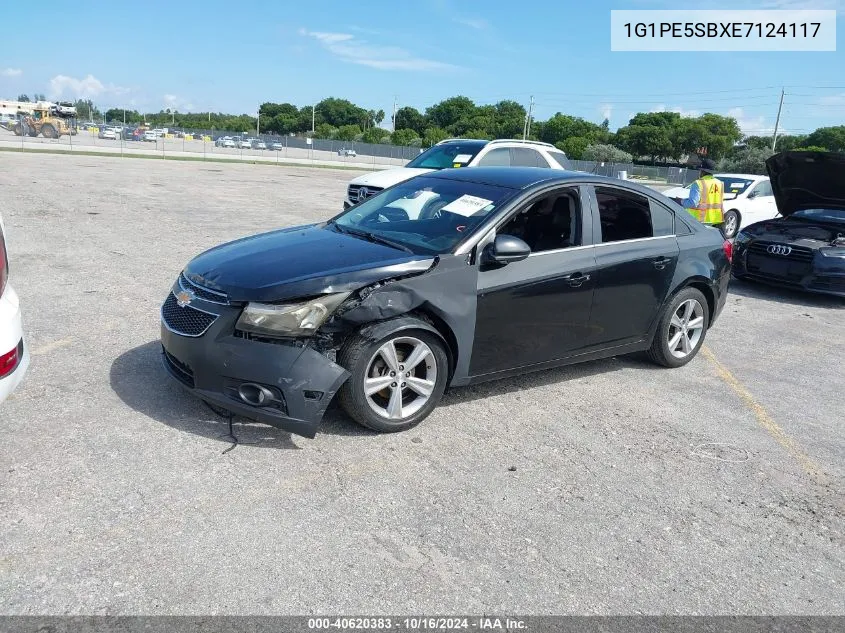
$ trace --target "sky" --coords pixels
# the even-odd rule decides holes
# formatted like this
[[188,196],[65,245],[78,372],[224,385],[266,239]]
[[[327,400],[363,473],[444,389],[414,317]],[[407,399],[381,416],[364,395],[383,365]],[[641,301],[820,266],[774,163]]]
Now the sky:
[[[302,106],[330,96],[346,98],[367,109],[384,109],[388,128],[393,104],[421,109],[450,96],[465,95],[482,105],[509,98],[527,105],[533,95],[537,120],[562,112],[597,122],[609,117],[612,130],[624,125],[635,112],[672,110],[691,117],[709,111],[736,117],[745,133],[772,134],[782,87],[785,91],[781,130],[803,134],[820,126],[845,124],[845,51],[841,34],[845,29],[845,0],[730,0],[729,8],[824,8],[837,10],[837,52],[705,53],[612,52],[610,45],[610,9],[681,9],[677,0],[538,0],[524,4],[508,0],[428,0],[421,2],[366,0],[293,2],[282,0],[149,0],[141,4],[43,0],[27,6],[26,18],[15,29],[7,20],[0,46],[0,99],[15,99],[19,93],[45,93],[49,99],[91,98],[99,108],[122,107],[146,111],[165,109],[254,114],[261,102],[289,102]],[[719,81],[713,86],[702,84],[700,69],[711,69]],[[695,4],[686,7],[715,9],[720,6]],[[39,25],[54,24],[47,34]]]

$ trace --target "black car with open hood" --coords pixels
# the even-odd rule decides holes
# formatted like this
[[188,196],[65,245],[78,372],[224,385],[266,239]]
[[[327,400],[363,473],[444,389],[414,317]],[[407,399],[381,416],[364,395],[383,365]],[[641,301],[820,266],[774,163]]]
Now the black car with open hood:
[[273,231],[224,244],[198,255],[183,268],[161,308],[161,337],[163,365],[179,383],[204,400],[230,412],[313,438],[328,404],[335,398],[355,421],[378,431],[400,431],[419,423],[435,408],[446,388],[597,358],[646,350],[656,363],[675,368],[691,360],[701,347],[706,333],[724,306],[730,270],[729,249],[717,230],[697,224],[683,209],[652,190],[633,183],[586,174],[539,168],[482,167],[430,173],[399,183],[321,223]]
[[782,217],[749,225],[738,234],[734,243],[733,274],[739,279],[757,281],[820,293],[845,296],[845,154],[813,151],[789,151],[772,156],[766,163],[778,209]]

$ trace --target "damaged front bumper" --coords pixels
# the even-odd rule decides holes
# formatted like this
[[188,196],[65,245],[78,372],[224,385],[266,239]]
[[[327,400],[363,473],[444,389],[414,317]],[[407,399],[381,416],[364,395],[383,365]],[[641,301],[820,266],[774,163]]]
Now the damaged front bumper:
[[[189,306],[176,306],[172,292],[162,309],[161,338],[163,363],[168,372],[184,387],[203,400],[242,416],[309,438],[314,437],[328,405],[350,373],[302,340],[264,342],[240,336],[235,330],[235,323],[242,308],[194,299]],[[211,323],[200,333],[188,327],[200,316]],[[262,397],[259,405],[255,396],[258,391],[273,397]]]

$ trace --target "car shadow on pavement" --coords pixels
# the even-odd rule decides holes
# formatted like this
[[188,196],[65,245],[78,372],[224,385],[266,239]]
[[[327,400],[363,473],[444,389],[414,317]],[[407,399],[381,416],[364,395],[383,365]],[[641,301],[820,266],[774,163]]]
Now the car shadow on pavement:
[[845,299],[829,295],[815,294],[772,285],[741,280],[732,277],[729,286],[729,294],[743,297],[775,301],[781,303],[799,306],[840,309],[845,309]]
[[[113,361],[110,371],[110,383],[113,390],[123,402],[136,411],[179,431],[193,434],[227,444],[232,444],[228,437],[228,421],[205,406],[203,402],[183,389],[168,375],[161,362],[161,344],[156,340],[126,351]],[[298,449],[290,433],[237,416],[232,419],[234,432],[240,443],[261,448],[288,449]]]

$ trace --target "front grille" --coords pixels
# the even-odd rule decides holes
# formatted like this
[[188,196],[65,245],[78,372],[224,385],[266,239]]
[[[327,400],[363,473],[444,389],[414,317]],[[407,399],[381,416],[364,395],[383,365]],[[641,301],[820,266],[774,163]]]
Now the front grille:
[[[762,241],[755,241],[748,245],[748,252],[766,257],[793,262],[810,262],[813,258],[813,250],[807,247],[791,246],[774,242]],[[773,246],[786,247],[791,248],[791,252],[787,255],[782,255],[769,253],[768,249]]]
[[180,273],[179,280],[179,284],[182,289],[192,291],[198,297],[209,302],[227,305],[229,300],[226,294],[206,288],[190,281],[183,273]]
[[365,185],[349,185],[348,190],[348,199],[354,203],[359,201],[359,194],[361,189],[364,188],[368,191],[363,200],[371,197],[382,190],[384,188]]
[[162,348],[165,360],[175,377],[189,387],[194,389],[194,376],[193,372],[189,366],[182,362]]
[[179,306],[174,295],[171,292],[161,309],[162,319],[167,327],[172,331],[183,336],[198,337],[205,333],[212,323],[217,319],[217,315],[207,313],[188,306],[184,307]]

